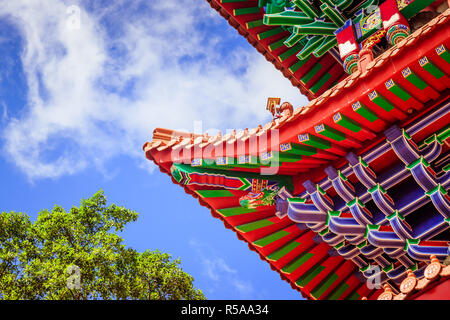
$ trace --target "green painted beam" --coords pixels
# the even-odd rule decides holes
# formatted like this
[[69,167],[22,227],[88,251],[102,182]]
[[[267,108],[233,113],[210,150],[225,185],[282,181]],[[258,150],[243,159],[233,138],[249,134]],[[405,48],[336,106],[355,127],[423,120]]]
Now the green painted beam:
[[360,297],[359,293],[355,291],[351,293],[347,298],[347,300],[358,300]]
[[357,133],[361,130],[361,126],[358,123],[341,113],[336,113],[333,117],[333,121],[337,124],[342,126],[356,133]]
[[335,1],[337,6],[340,10],[343,10],[350,6],[354,1],[355,0],[339,0]]
[[281,39],[276,41],[276,42],[271,43],[268,47],[270,51],[273,51],[283,46],[284,45],[284,41],[290,37],[285,37]]
[[282,269],[283,272],[289,274],[293,272],[307,261],[314,256],[314,255],[308,252],[307,252],[305,253],[304,253],[284,267]]
[[299,80],[304,84],[305,84],[309,82],[316,74],[322,67],[323,66],[319,63],[317,63]]
[[290,234],[288,232],[284,230],[280,230],[280,231],[273,233],[256,241],[253,242],[254,245],[261,247],[263,247],[280,239]]
[[293,154],[285,152],[281,152],[275,153],[274,151],[274,156],[276,160],[278,157],[278,161],[283,162],[297,162],[301,160],[302,158],[302,156],[301,155]]
[[258,7],[250,7],[248,8],[243,8],[233,9],[233,15],[236,16],[244,15],[249,14],[258,13],[260,12],[260,8]]
[[246,155],[241,155],[236,159],[238,164],[243,165],[259,165],[258,161],[258,157],[254,156]]
[[342,283],[341,285],[337,287],[327,299],[328,300],[338,300],[339,297],[348,289],[349,285],[346,283]]
[[334,6],[336,1],[334,0],[318,0],[323,3],[321,4],[327,4],[331,6]]
[[332,128],[325,124],[320,124],[315,126],[315,132],[329,138],[339,142],[344,140],[347,138],[345,134],[333,128]]
[[439,79],[445,75],[443,71],[440,69],[434,64],[425,56],[423,58],[419,59],[419,65],[425,70],[432,75],[437,79]]
[[239,156],[239,158],[221,157],[216,158],[216,160],[211,160],[211,164],[208,164],[204,161],[199,161],[203,159],[196,159],[194,167],[198,168],[199,167],[207,169],[234,170],[241,168],[254,169],[262,168],[260,167],[270,165],[277,161],[281,167],[283,162],[296,162],[301,160],[301,155],[295,154],[284,153],[275,152],[263,153],[261,157],[251,156]]
[[302,288],[304,287],[318,275],[325,269],[325,267],[321,265],[318,265],[310,270],[299,278],[296,282],[297,285]]
[[319,48],[323,41],[323,37],[321,36],[312,36],[305,45],[300,53],[297,54],[297,58],[300,59],[305,59],[312,53],[317,49]]
[[293,47],[279,55],[278,58],[281,61],[285,61],[285,60],[299,52],[302,48],[302,45],[300,44],[298,44]]
[[328,36],[330,37],[325,37],[322,42],[317,49],[313,52],[314,56],[319,57],[321,57],[322,56],[332,48],[337,45],[337,41],[336,37],[332,36]]
[[443,44],[435,48],[437,54],[448,63],[450,64],[450,54],[444,45]]
[[285,144],[280,144],[280,151],[282,152],[286,152],[292,154],[304,156],[309,156],[317,154],[317,149],[312,147],[299,144],[291,143],[283,143]]
[[305,13],[310,19],[319,18],[319,13],[313,5],[307,0],[294,0],[293,3],[296,6]]
[[447,126],[440,130],[436,133],[438,139],[442,142],[443,142],[448,138],[450,137],[450,125],[447,125]]
[[255,212],[257,211],[255,209],[247,208],[239,206],[239,207],[226,208],[217,210],[217,212],[226,217],[228,217],[245,214]]
[[261,7],[265,6],[265,10],[267,14],[276,13],[278,13],[284,11],[284,8],[287,3],[285,3],[289,0],[280,0],[282,1],[276,0],[259,0],[259,7]]
[[415,0],[400,10],[400,12],[406,19],[410,19],[411,18],[425,8],[434,2],[436,0]]
[[404,101],[410,100],[411,96],[408,92],[395,82],[394,82],[392,78],[385,83],[386,88],[392,93]]
[[215,163],[213,165],[205,166],[203,167],[212,167],[220,169],[224,169],[247,168],[259,168],[262,164],[258,161],[258,157],[252,156],[239,156],[238,158],[226,157],[219,157],[215,159]]
[[248,232],[252,231],[271,225],[275,224],[267,219],[262,219],[260,220],[238,226],[235,228],[242,232]]
[[402,73],[403,77],[412,84],[418,88],[418,89],[423,90],[428,87],[428,84],[423,80],[408,67],[404,69],[403,68]]
[[246,23],[246,28],[249,29],[250,29],[262,26],[264,25],[262,19],[258,19],[260,20],[256,20],[249,22]]
[[267,259],[273,261],[277,261],[296,248],[300,245],[300,243],[295,241],[293,241],[291,242],[277,250],[271,254],[267,256]]
[[280,27],[276,28],[274,28],[260,33],[258,34],[257,35],[258,40],[262,40],[278,34],[285,31],[285,30]]
[[300,69],[308,60],[306,59],[302,60],[299,60],[294,63],[294,64],[289,67],[289,70],[293,73],[294,73]]
[[198,194],[203,198],[209,198],[228,197],[234,197],[235,195],[229,191],[227,190],[196,190],[197,195]]
[[322,295],[333,283],[339,279],[339,277],[337,274],[333,273],[330,275],[319,284],[315,289],[311,291],[311,294],[314,298],[319,299]]
[[358,101],[352,104],[352,106],[353,111],[354,111],[358,114],[366,119],[371,122],[373,122],[379,119],[377,115],[374,113],[368,108],[363,104]]
[[328,233],[329,233],[329,229],[327,228],[325,228],[325,229],[319,232],[319,235],[323,236]]
[[254,161],[247,163],[240,163],[239,160],[240,159],[228,157],[219,157],[215,159],[193,159],[191,166],[194,167],[201,167],[207,169],[231,170],[238,168],[259,168],[261,165],[261,163]]
[[334,36],[334,32],[337,30],[337,26],[333,23],[318,20],[307,24],[297,25],[296,26],[296,32],[300,34],[311,35],[319,35]]
[[275,25],[291,26],[295,26],[313,22],[313,20],[304,13],[297,11],[284,11],[280,13],[270,14],[265,14],[262,22],[266,25],[274,26]]
[[305,35],[304,34],[300,34],[294,31],[287,39],[283,42],[286,47],[292,47],[305,37]]
[[317,93],[322,87],[331,77],[332,76],[331,74],[327,72],[315,83],[311,86],[310,91],[314,92],[312,93]]
[[345,23],[347,19],[342,15],[342,13],[335,9],[334,5],[331,6],[327,3],[323,3],[320,8],[325,14],[336,26],[340,27]]
[[331,143],[328,141],[310,134],[308,133],[304,133],[306,134],[299,134],[298,136],[299,142],[303,143],[305,144],[316,148],[325,150],[331,148]]
[[383,109],[388,112],[392,111],[394,108],[394,106],[385,98],[381,95],[375,90],[374,90],[368,94],[370,100],[377,105]]

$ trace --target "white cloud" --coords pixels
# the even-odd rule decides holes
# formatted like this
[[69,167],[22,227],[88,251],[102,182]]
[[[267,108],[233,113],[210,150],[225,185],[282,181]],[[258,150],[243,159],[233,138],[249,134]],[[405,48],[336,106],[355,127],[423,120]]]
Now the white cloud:
[[104,168],[110,159],[120,155],[129,155],[139,167],[148,168],[141,148],[144,142],[150,140],[154,127],[183,128],[192,131],[194,120],[202,120],[204,128],[253,127],[268,120],[268,114],[265,110],[265,101],[268,96],[279,96],[299,107],[307,101],[277,70],[249,45],[230,47],[225,46],[239,37],[205,1],[191,0],[154,0],[150,2],[138,0],[121,2],[91,8],[88,13],[81,5],[80,28],[74,30],[67,27],[67,7],[72,4],[56,0],[26,0],[0,1],[0,19],[8,19],[20,30],[24,46],[21,57],[28,88],[27,102],[19,116],[8,118],[2,132],[4,154],[20,168],[31,180],[39,178],[53,178],[78,172],[89,166]]
[[190,239],[189,244],[196,252],[205,276],[210,280],[210,281],[206,290],[210,293],[214,292],[217,288],[219,286],[229,285],[231,289],[236,292],[238,298],[247,299],[255,296],[255,290],[251,282],[243,280],[240,278],[237,271],[228,265],[226,261],[215,252],[209,245],[200,243],[194,239]]
[[7,107],[5,103],[2,103],[2,112],[1,121],[4,122],[8,120],[8,111]]

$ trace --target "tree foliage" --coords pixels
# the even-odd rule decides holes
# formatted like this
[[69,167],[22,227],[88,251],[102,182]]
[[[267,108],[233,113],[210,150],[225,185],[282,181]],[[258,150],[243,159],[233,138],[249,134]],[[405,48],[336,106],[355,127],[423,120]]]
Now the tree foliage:
[[157,251],[146,251],[141,253],[124,245],[123,240],[116,232],[122,231],[127,223],[137,220],[138,213],[113,204],[108,206],[103,192],[99,191],[90,198],[81,201],[81,205],[66,212],[61,206],[55,206],[52,211],[44,210],[39,213],[36,221],[32,222],[26,214],[14,212],[1,212],[0,217],[0,299],[7,299],[187,299],[205,299],[201,291],[193,287],[193,278],[179,267],[180,260],[171,260],[171,255]]

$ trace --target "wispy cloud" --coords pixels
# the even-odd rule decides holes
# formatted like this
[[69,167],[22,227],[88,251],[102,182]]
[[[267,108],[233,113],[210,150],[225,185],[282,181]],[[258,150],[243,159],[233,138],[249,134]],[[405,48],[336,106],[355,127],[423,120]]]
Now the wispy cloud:
[[7,106],[3,101],[2,106],[2,111],[1,120],[2,122],[6,122],[8,119],[8,113]]
[[236,296],[228,298],[239,299],[248,299],[251,297],[255,298],[256,293],[253,284],[249,281],[241,279],[236,269],[230,267],[224,259],[207,244],[201,243],[194,239],[190,239],[189,244],[195,251],[200,262],[200,264],[203,269],[204,274],[210,281],[206,287],[207,293],[212,293],[218,289],[219,287],[228,286],[227,290],[235,292]]
[[20,32],[24,47],[21,58],[28,89],[25,106],[13,106],[22,109],[18,116],[8,118],[2,132],[4,154],[20,168],[30,179],[51,178],[77,173],[89,166],[104,168],[110,160],[119,155],[128,155],[136,166],[148,169],[141,148],[144,142],[150,139],[154,128],[158,126],[191,130],[194,120],[203,120],[205,129],[254,126],[268,119],[264,107],[267,96],[279,96],[299,107],[306,100],[273,66],[242,40],[234,30],[224,33],[218,32],[220,28],[231,28],[211,9],[206,1],[182,0],[123,1],[78,3],[80,10],[80,29],[69,29],[67,7],[72,3],[56,0],[14,1],[0,0],[0,18],[13,22]]

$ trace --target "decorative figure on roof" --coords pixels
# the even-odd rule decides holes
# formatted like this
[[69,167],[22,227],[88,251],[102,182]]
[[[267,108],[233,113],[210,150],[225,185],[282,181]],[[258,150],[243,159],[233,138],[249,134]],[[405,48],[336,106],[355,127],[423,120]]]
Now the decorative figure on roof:
[[280,107],[276,106],[279,105],[282,99],[278,98],[268,98],[267,106],[266,109],[270,111],[272,113],[273,117],[274,120],[278,119],[282,117],[290,117],[293,113],[293,105],[288,102],[283,102]]
[[277,106],[278,105],[280,104],[281,100],[280,98],[269,97],[267,101],[267,103],[266,110],[270,111],[274,117],[275,118]]
[[[382,29],[377,32],[365,40],[361,47],[363,47],[359,54],[359,58],[357,62],[357,69],[359,69],[362,73],[366,70],[367,65],[374,59],[373,54],[372,48],[378,43],[379,43],[386,33],[386,30]],[[350,74],[354,72],[354,70],[350,70]]]
[[362,47],[365,49],[371,50],[375,44],[379,43],[386,33],[386,30],[382,29],[383,30],[380,30],[371,36],[363,42]]
[[293,105],[288,102],[283,102],[279,109],[280,118],[284,116],[289,117],[293,115]]
[[255,208],[261,206],[273,205],[275,201],[275,197],[279,188],[274,186],[268,187],[268,180],[253,179],[252,184],[252,190],[247,194],[241,197],[239,200],[241,206],[247,208]]

